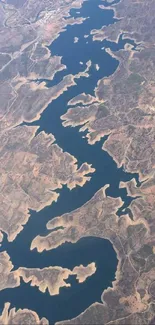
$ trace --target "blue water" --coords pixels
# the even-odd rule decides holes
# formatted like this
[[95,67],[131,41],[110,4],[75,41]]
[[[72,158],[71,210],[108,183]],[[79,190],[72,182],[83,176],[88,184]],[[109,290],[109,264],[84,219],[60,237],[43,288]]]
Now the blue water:
[[[118,66],[119,62],[110,56],[102,47],[109,47],[115,51],[124,47],[127,42],[137,47],[132,40],[123,40],[121,36],[117,44],[108,41],[100,42],[93,42],[91,35],[85,40],[84,35],[89,34],[92,29],[101,27],[112,23],[115,21],[112,10],[100,10],[97,5],[102,3],[102,1],[94,0],[90,0],[85,2],[82,8],[77,10],[71,10],[71,15],[75,17],[78,15],[84,17],[91,17],[82,24],[78,25],[68,26],[65,32],[61,33],[59,38],[55,40],[50,48],[53,55],[59,55],[63,56],[63,63],[67,65],[67,70],[62,71],[57,73],[53,81],[48,82],[48,88],[60,81],[65,75],[70,73],[75,74],[84,69],[88,60],[91,60],[93,64],[90,70],[90,77],[77,79],[77,85],[71,88],[56,100],[51,103],[43,113],[39,122],[31,123],[40,125],[39,131],[43,130],[49,133],[53,133],[59,146],[76,157],[79,165],[86,161],[92,164],[96,171],[92,176],[91,181],[86,183],[84,187],[78,187],[70,192],[65,185],[60,192],[60,196],[57,202],[39,212],[31,211],[31,216],[24,229],[13,243],[8,243],[5,235],[1,250],[7,250],[14,265],[15,269],[21,266],[28,267],[37,267],[41,268],[52,265],[58,265],[72,269],[76,265],[82,264],[86,265],[91,262],[96,262],[97,268],[97,272],[84,283],[79,285],[76,281],[74,276],[69,279],[73,287],[62,289],[59,296],[50,297],[48,293],[43,294],[36,288],[24,283],[19,288],[3,290],[0,294],[0,307],[3,307],[4,301],[10,301],[12,305],[18,308],[29,308],[36,311],[40,317],[47,317],[52,324],[56,321],[74,317],[84,310],[91,304],[96,301],[100,301],[103,290],[109,286],[114,279],[117,265],[117,258],[112,246],[109,241],[98,238],[88,238],[82,239],[76,244],[66,244],[59,247],[57,249],[39,254],[36,250],[30,251],[30,245],[34,237],[39,234],[44,236],[48,233],[46,226],[47,221],[54,217],[78,208],[90,199],[95,193],[99,189],[106,184],[111,184],[106,194],[116,197],[121,196],[124,202],[123,208],[127,208],[131,201],[131,197],[127,197],[126,189],[119,189],[119,181],[127,181],[134,177],[138,180],[138,174],[133,174],[125,173],[123,168],[118,169],[112,158],[105,152],[101,148],[105,139],[92,146],[88,145],[86,139],[82,138],[82,134],[78,132],[78,128],[64,128],[59,117],[67,111],[67,102],[72,98],[82,92],[93,94],[98,80],[104,76],[108,76],[112,74]],[[94,64],[98,63],[100,67],[100,71],[96,71]],[[79,37],[79,43],[73,42],[75,36]],[[80,61],[84,62],[83,67],[79,63]],[[119,209],[120,216],[122,209]]]
[[[86,265],[91,262],[96,262],[97,270],[95,274],[82,284],[78,284],[74,276],[70,277],[69,281],[73,286],[70,288],[62,288],[59,296],[51,296],[47,293],[43,294],[37,288],[31,287],[23,282],[19,288],[3,290],[0,294],[0,302],[2,306],[5,301],[11,301],[13,306],[35,310],[41,317],[46,316],[49,320],[51,324],[59,320],[70,318],[77,315],[90,305],[95,301],[100,301],[101,294],[104,289],[111,285],[111,282],[114,278],[117,262],[116,255],[109,241],[98,238],[89,238],[80,240],[77,244],[66,244],[53,251],[40,254],[33,252],[31,254],[28,250],[26,255],[23,251],[23,246],[18,248],[18,255],[17,262],[28,267],[43,267],[53,265],[59,265],[65,267],[69,266],[72,269],[75,265],[79,265],[81,264]],[[17,254],[13,251],[12,257]]]

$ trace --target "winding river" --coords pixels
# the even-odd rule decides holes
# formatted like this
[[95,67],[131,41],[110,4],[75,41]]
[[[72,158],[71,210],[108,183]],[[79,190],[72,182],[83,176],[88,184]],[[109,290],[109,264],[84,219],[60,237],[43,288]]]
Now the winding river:
[[[40,317],[47,317],[51,324],[57,321],[74,317],[84,310],[91,304],[96,301],[101,302],[101,294],[106,287],[110,286],[115,277],[115,273],[117,266],[117,260],[115,251],[109,241],[97,238],[88,238],[82,239],[76,244],[65,244],[54,250],[39,254],[36,250],[30,252],[30,245],[33,238],[38,234],[43,235],[47,234],[46,225],[47,221],[56,216],[70,211],[79,207],[89,200],[95,193],[99,189],[106,184],[110,184],[106,194],[116,197],[120,196],[124,202],[123,208],[127,208],[131,201],[131,197],[127,197],[125,189],[119,189],[119,181],[127,181],[134,177],[138,183],[138,175],[124,172],[123,168],[118,169],[112,158],[105,152],[101,148],[105,139],[104,139],[92,146],[88,145],[86,139],[78,132],[78,128],[64,128],[59,117],[67,111],[67,102],[75,96],[83,92],[88,93],[93,95],[98,80],[105,76],[109,76],[115,71],[118,66],[119,62],[108,54],[105,50],[106,46],[115,51],[124,48],[126,43],[131,43],[136,49],[136,44],[131,40],[123,40],[121,35],[117,44],[112,42],[93,42],[89,31],[95,28],[99,29],[104,25],[113,24],[116,20],[113,16],[113,11],[108,9],[102,10],[97,6],[104,1],[94,0],[89,0],[84,3],[81,9],[71,10],[71,14],[74,18],[78,16],[85,17],[89,17],[80,25],[68,26],[52,44],[50,48],[52,55],[58,55],[62,56],[62,63],[66,64],[67,69],[57,73],[53,81],[48,82],[48,88],[59,82],[67,73],[75,74],[85,69],[87,60],[92,60],[92,65],[89,71],[89,78],[81,78],[76,80],[77,85],[72,87],[56,100],[51,103],[43,113],[39,122],[32,123],[40,126],[39,131],[43,130],[48,133],[53,133],[59,146],[76,157],[80,166],[85,161],[92,164],[96,171],[92,176],[91,181],[86,183],[84,187],[76,187],[74,190],[70,191],[64,186],[60,192],[60,196],[57,202],[39,212],[31,211],[31,217],[21,233],[13,243],[8,243],[5,235],[1,251],[6,250],[10,256],[15,269],[21,266],[28,267],[37,267],[41,268],[52,265],[57,265],[70,268],[81,264],[86,265],[91,262],[95,262],[97,267],[97,272],[83,283],[79,285],[74,276],[70,277],[68,281],[72,284],[71,288],[62,288],[59,295],[51,297],[47,291],[44,295],[36,288],[22,282],[19,288],[5,290],[0,292],[0,307],[3,308],[4,302],[10,301],[12,306],[19,308],[28,308],[36,311]],[[79,41],[74,44],[74,37],[78,37]],[[95,64],[99,65],[100,69],[96,71]],[[89,35],[86,39],[83,35]],[[83,61],[83,65],[79,63]]]

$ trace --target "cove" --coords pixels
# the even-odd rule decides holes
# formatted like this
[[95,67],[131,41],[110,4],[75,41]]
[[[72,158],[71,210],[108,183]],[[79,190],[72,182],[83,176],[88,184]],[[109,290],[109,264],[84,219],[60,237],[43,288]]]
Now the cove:
[[[82,138],[82,134],[78,132],[79,128],[64,128],[59,117],[67,111],[67,104],[70,99],[82,92],[93,94],[97,81],[105,76],[109,76],[115,71],[118,66],[119,62],[110,56],[103,47],[110,47],[116,51],[124,47],[127,42],[135,46],[132,40],[123,40],[121,36],[117,44],[110,42],[93,42],[91,36],[85,39],[83,35],[88,34],[94,28],[100,28],[104,25],[114,23],[113,10],[102,10],[97,7],[104,2],[96,0],[90,0],[85,2],[80,10],[73,9],[71,13],[74,18],[77,14],[83,17],[89,17],[83,24],[79,25],[68,26],[52,44],[50,48],[53,55],[61,55],[63,58],[62,62],[67,65],[67,69],[56,74],[53,81],[48,82],[48,88],[60,81],[64,75],[70,73],[74,74],[84,69],[88,60],[92,60],[92,65],[89,78],[81,78],[76,80],[77,85],[71,88],[56,100],[51,103],[43,113],[39,121],[31,124],[40,126],[39,132],[43,130],[48,133],[53,133],[59,146],[76,157],[79,165],[86,161],[91,164],[97,170],[92,176],[91,181],[86,183],[84,187],[76,187],[74,190],[70,191],[64,186],[60,192],[60,196],[57,202],[39,212],[31,211],[31,216],[24,229],[13,243],[8,243],[5,235],[1,251],[6,250],[10,256],[15,269],[21,266],[28,267],[37,267],[41,268],[52,265],[58,265],[72,269],[76,265],[82,264],[86,265],[91,262],[96,262],[98,272],[81,285],[76,282],[75,277],[71,277],[72,287],[70,288],[61,289],[60,295],[52,297],[47,293],[43,294],[36,288],[24,283],[18,288],[5,290],[0,293],[0,307],[3,308],[4,302],[8,301],[17,308],[28,308],[36,311],[40,317],[47,317],[52,325],[56,321],[74,317],[84,310],[92,303],[101,300],[101,292],[110,285],[114,279],[117,265],[117,258],[110,242],[99,238],[89,238],[81,239],[77,244],[65,244],[54,250],[40,254],[35,250],[30,252],[30,243],[37,234],[43,235],[47,234],[46,225],[47,221],[54,217],[78,208],[90,199],[95,193],[99,189],[106,184],[111,184],[106,193],[109,195],[116,197],[120,196],[124,202],[124,208],[127,208],[132,199],[126,195],[126,190],[119,188],[119,181],[127,181],[134,177],[138,183],[138,175],[127,173],[122,168],[118,169],[112,158],[105,152],[101,148],[105,139],[92,146],[88,145],[86,139]],[[79,43],[72,42],[75,36],[79,37]],[[94,64],[98,63],[101,69],[96,71]],[[84,63],[82,67],[79,63],[81,61]]]
[[[0,293],[0,306],[3,306],[4,302],[9,301],[17,308],[28,308],[36,311],[40,317],[46,316],[51,324],[57,321],[74,317],[80,313],[95,301],[99,301],[103,290],[107,288],[107,286],[111,286],[111,282],[114,278],[117,262],[116,255],[109,241],[98,238],[91,238],[82,239],[76,244],[66,244],[59,248],[50,252],[39,254],[37,261],[36,260],[33,253],[32,256],[29,251],[26,257],[21,247],[18,251],[19,255],[19,260],[30,267],[42,267],[59,264],[65,267],[69,264],[71,268],[75,265],[80,265],[81,263],[85,265],[91,261],[95,261],[97,268],[96,273],[82,284],[78,284],[74,276],[70,276],[69,281],[72,285],[71,288],[61,288],[59,296],[50,296],[48,292],[44,293],[40,292],[37,287],[32,287],[28,284],[22,282],[20,287],[13,289],[9,289],[5,290]],[[29,259],[29,254],[32,257]]]

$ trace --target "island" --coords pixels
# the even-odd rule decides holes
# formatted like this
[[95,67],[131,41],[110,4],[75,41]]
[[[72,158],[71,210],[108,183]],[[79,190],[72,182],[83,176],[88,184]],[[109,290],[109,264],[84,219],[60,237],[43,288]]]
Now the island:
[[91,276],[96,272],[96,268],[95,263],[91,263],[85,267],[82,265],[74,267],[72,271],[68,269],[65,269],[61,267],[50,267],[42,269],[33,268],[35,269],[19,268],[17,271],[18,276],[21,277],[27,284],[30,280],[32,286],[38,286],[38,287],[41,292],[45,292],[47,288],[51,296],[52,295],[58,295],[60,292],[60,288],[63,287],[69,287],[72,285],[69,283],[65,282],[69,277],[71,275],[75,275],[79,283],[80,283],[84,282],[87,278]]
[[21,279],[26,283],[31,282],[31,286],[37,286],[40,291],[45,292],[47,288],[50,295],[59,295],[60,291],[60,288],[65,287],[69,287],[72,285],[64,280],[69,280],[69,276],[76,276],[76,278],[79,283],[83,283],[89,277],[96,273],[97,268],[94,262],[91,263],[86,266],[81,265],[73,267],[73,270],[56,266],[53,267],[51,266],[42,269],[36,268],[28,268],[22,267],[15,269],[10,259],[10,257],[6,251],[0,252],[0,291],[9,288],[15,288],[21,285]]

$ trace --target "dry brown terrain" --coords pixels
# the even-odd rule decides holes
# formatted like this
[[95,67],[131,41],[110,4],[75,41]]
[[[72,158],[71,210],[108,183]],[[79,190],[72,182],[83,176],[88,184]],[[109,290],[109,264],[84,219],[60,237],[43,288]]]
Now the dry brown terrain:
[[[1,18],[0,33],[0,92],[1,96],[0,117],[0,178],[1,182],[0,189],[0,230],[6,233],[9,241],[14,240],[29,218],[29,208],[38,211],[57,200],[59,195],[56,191],[66,185],[71,189],[78,185],[83,186],[90,177],[86,175],[95,171],[86,162],[78,170],[76,158],[65,152],[56,144],[53,135],[48,135],[43,132],[36,134],[37,127],[20,125],[24,122],[31,122],[40,118],[40,115],[50,102],[58,97],[70,87],[76,84],[74,78],[88,77],[90,62],[88,62],[85,70],[76,75],[66,75],[59,83],[52,87],[47,87],[45,80],[52,80],[57,72],[66,68],[61,62],[61,57],[55,56],[51,56],[48,46],[59,34],[67,24],[82,23],[83,18],[72,19],[69,15],[70,8],[80,6],[83,1],[47,1],[42,2],[38,1],[24,1],[20,2],[4,1],[0,3],[0,14]],[[3,236],[1,232],[0,239],[2,242]],[[66,15],[67,19],[63,18]]]
[[56,201],[59,195],[55,190],[60,189],[66,184],[69,189],[73,189],[77,185],[82,186],[91,178],[87,175],[95,170],[85,162],[78,170],[76,159],[68,153],[63,151],[55,142],[54,137],[43,132],[39,133],[35,136],[38,127],[32,126],[19,126],[15,128],[7,131],[1,136],[0,155],[0,181],[0,196],[1,200],[0,211],[0,229],[8,235],[8,240],[10,241],[14,240],[18,233],[22,230],[23,226],[28,220],[30,216],[29,209],[38,211],[49,205],[54,201]]
[[[29,209],[38,211],[57,200],[61,188],[65,184],[71,191],[76,185],[83,186],[90,178],[89,174],[95,171],[87,162],[78,167],[77,159],[59,147],[53,135],[38,131],[38,126],[25,126],[22,122],[31,122],[39,119],[41,114],[51,101],[57,98],[70,87],[76,85],[75,78],[88,77],[90,62],[88,62],[85,70],[75,75],[67,75],[57,84],[51,87],[47,87],[47,82],[52,80],[57,72],[67,68],[61,62],[62,57],[52,56],[48,47],[52,42],[67,25],[80,24],[85,20],[80,17],[76,19],[70,17],[69,12],[72,7],[79,8],[84,0],[48,0],[42,1],[26,0],[2,0],[0,4],[0,92],[1,96],[0,117],[0,242],[3,242],[3,233],[7,233],[7,240],[13,241],[30,217]],[[26,280],[27,271],[31,279],[31,270],[26,269],[14,270],[9,255],[5,251],[0,253],[0,290],[19,286],[21,277]],[[45,319],[40,320],[36,313],[26,309],[17,311],[13,309],[8,312],[9,304],[6,304],[0,319],[0,324],[49,324]],[[59,274],[59,281],[54,276],[54,270],[50,268],[47,272],[53,284],[45,276],[46,270],[40,270],[34,269],[32,279],[38,279],[37,286],[42,288],[42,284],[39,278],[40,274],[44,277],[51,294],[59,293],[59,289],[63,284],[68,285],[63,281],[64,269]],[[80,283],[97,270],[93,264],[87,267],[77,266],[74,271],[68,270],[68,275],[74,273]]]
[[[148,324],[153,317],[154,313],[154,288],[155,274],[154,270],[155,252],[155,244],[154,237],[152,233],[152,221],[151,212],[154,207],[154,202],[149,194],[151,193],[150,184],[146,185],[144,183],[135,194],[144,193],[141,199],[137,198],[131,205],[131,209],[133,212],[133,220],[127,215],[117,216],[118,209],[123,203],[120,198],[114,198],[106,196],[106,187],[98,191],[92,199],[79,209],[55,218],[50,221],[46,226],[53,231],[46,237],[37,236],[32,243],[32,248],[36,247],[39,251],[53,249],[66,242],[70,242],[75,243],[81,238],[89,236],[101,237],[110,240],[116,252],[119,261],[116,275],[116,279],[113,283],[113,287],[104,291],[102,295],[102,300],[103,304],[95,303],[79,316],[73,320],[60,323],[65,324],[108,324],[112,322],[112,324],[130,324]],[[138,216],[134,212],[134,208],[138,212]],[[143,200],[141,206],[139,200]],[[126,186],[122,183],[121,186]]]
[[88,94],[83,93],[81,94],[80,94],[75,97],[68,102],[68,105],[74,106],[75,105],[80,104],[78,103],[85,105],[87,105],[92,103],[97,100],[96,99],[96,98]]
[[13,267],[13,265],[11,261],[9,256],[6,251],[2,251],[4,252],[0,252],[0,290],[3,290],[8,288],[12,288],[16,287],[20,285],[20,279],[17,275],[16,277],[16,272],[12,271]]
[[[113,157],[119,167],[123,166],[126,172],[138,173],[142,182],[139,188],[133,180],[127,183],[120,182],[120,187],[126,188],[128,195],[134,198],[129,207],[132,216],[125,214],[118,217],[117,212],[123,203],[121,199],[106,196],[107,185],[99,190],[90,201],[76,210],[53,219],[46,225],[51,232],[46,236],[38,236],[32,241],[31,249],[37,248],[38,252],[55,248],[66,242],[76,243],[82,237],[93,236],[109,239],[115,250],[119,261],[113,286],[102,293],[102,303],[95,303],[75,319],[60,322],[64,324],[153,325],[155,318],[155,223],[154,219],[155,203],[155,68],[155,0],[122,0],[117,4],[113,5],[111,0],[107,0],[109,7],[114,9],[117,22],[101,29],[92,31],[94,42],[106,39],[118,42],[120,36],[123,32],[123,38],[133,38],[138,46],[135,51],[132,46],[126,45],[124,49],[114,53],[109,49],[105,50],[119,61],[119,67],[111,77],[98,80],[94,98],[84,93],[70,100],[69,105],[84,104],[69,109],[62,117],[64,126],[81,126],[81,130],[87,130],[88,143],[93,144],[104,136],[109,135],[102,148]],[[83,18],[72,19],[69,15],[70,8],[79,7],[85,0],[26,0],[2,0],[0,4],[0,92],[1,96],[0,121],[0,229],[7,234],[8,240],[13,241],[29,218],[29,209],[39,210],[57,200],[58,195],[57,190],[66,185],[71,189],[78,185],[83,186],[90,177],[86,175],[95,171],[87,162],[78,168],[76,158],[65,152],[56,144],[53,135],[48,135],[43,132],[36,134],[38,127],[21,125],[24,122],[31,122],[40,118],[40,115],[50,102],[58,97],[75,83],[76,78],[87,77],[92,61],[87,61],[87,69],[75,76],[66,75],[60,83],[49,88],[44,80],[52,80],[56,72],[66,68],[61,62],[61,58],[52,56],[48,48],[51,43],[68,24],[82,24]],[[37,286],[44,292],[47,287],[51,294],[58,294],[60,287],[66,285],[65,280],[69,275],[74,274],[80,283],[95,272],[95,265],[77,266],[72,270],[53,267],[41,269],[31,269],[21,268],[15,271],[7,253],[3,251],[0,255],[0,290],[20,286],[20,278]],[[26,309],[17,311],[13,308],[8,312],[9,306],[7,302],[0,318],[0,324],[48,324],[48,320],[39,318],[35,312]],[[2,242],[3,236],[1,231],[0,239]]]
[[36,312],[26,309],[20,309],[16,311],[16,309],[15,308],[11,308],[9,311],[10,305],[10,303],[6,303],[0,317],[0,324],[3,325],[9,325],[13,324],[15,325],[19,324],[35,325],[49,325],[49,323],[47,319],[45,318],[39,319],[39,318]]
[[62,185],[67,185],[68,188],[72,189],[77,185],[82,186],[91,178],[86,176],[88,174],[94,171],[92,167],[86,163],[77,168],[77,160],[67,152],[65,152],[56,144],[53,136],[42,132],[35,136],[37,129],[35,126],[17,126],[19,127],[6,131],[1,135],[0,156],[0,181],[0,198],[1,202],[0,209],[0,229],[8,235],[8,240],[10,241],[14,240],[18,233],[22,230],[23,226],[28,220],[30,216],[29,209],[38,211],[49,205],[58,198],[59,194],[55,191],[62,188]]
[[78,106],[69,109],[67,113],[62,116],[63,126],[82,126],[81,130],[87,130],[88,143],[93,144],[105,135],[109,136],[103,147],[113,158],[119,167],[124,166],[125,170],[132,173],[139,172],[141,180],[147,178],[148,174],[153,173],[155,166],[155,149],[154,145],[155,135],[155,77],[154,73],[155,61],[155,52],[154,45],[155,41],[154,22],[155,1],[133,1],[123,0],[118,4],[114,6],[116,18],[123,18],[111,26],[104,27],[99,31],[93,31],[94,35],[94,40],[109,39],[117,42],[120,33],[124,33],[124,38],[133,38],[138,45],[135,52],[131,46],[125,46],[125,48],[114,53],[108,48],[107,52],[119,61],[119,66],[115,73],[109,78],[104,78],[99,81],[95,91],[97,103],[93,103],[87,106]]
[[11,261],[9,256],[6,251],[0,253],[0,291],[9,288],[14,288],[20,286],[21,280],[22,278],[25,283],[31,282],[31,286],[37,286],[40,291],[45,292],[47,288],[50,295],[58,295],[60,292],[60,288],[65,287],[69,287],[72,285],[66,282],[70,275],[74,275],[79,283],[83,282],[89,277],[93,275],[96,271],[96,266],[94,262],[91,263],[86,266],[80,265],[75,267],[71,270],[67,268],[63,268],[58,266],[50,266],[42,269],[36,268],[27,268],[21,267],[15,270],[13,269],[13,265]]
[[[125,183],[120,182],[120,187],[126,187],[129,196],[134,198],[129,207],[132,216],[124,215],[118,218],[117,212],[122,200],[107,197],[103,188],[97,192],[91,200],[79,209],[51,220],[47,225],[47,229],[59,228],[45,237],[38,236],[33,240],[31,248],[37,247],[38,251],[52,249],[66,242],[76,242],[81,238],[87,236],[98,236],[102,238],[107,238],[111,241],[119,259],[115,282],[112,287],[103,292],[102,298],[103,304],[95,303],[79,316],[69,321],[59,322],[63,324],[123,324],[154,324],[155,314],[155,297],[154,293],[155,285],[155,241],[154,237],[155,229],[154,213],[155,209],[155,126],[155,73],[154,47],[155,39],[155,23],[154,19],[155,7],[154,1],[133,1],[123,0],[118,4],[114,5],[115,15],[120,20],[113,25],[105,27],[98,31],[92,30],[94,40],[99,40],[107,39],[117,42],[121,33],[126,37],[133,39],[138,45],[136,51],[127,44],[124,49],[114,53],[108,48],[107,52],[119,61],[119,67],[111,77],[100,80],[95,90],[96,102],[90,104],[71,108],[62,117],[64,126],[81,126],[81,130],[87,130],[88,143],[93,144],[104,136],[109,135],[102,148],[113,157],[119,167],[123,166],[126,171],[133,173],[138,172],[142,184],[137,188],[135,180]],[[74,100],[69,101],[69,105],[78,104]]]
[[16,271],[17,277],[22,277],[23,280],[27,283],[31,281],[31,285],[33,286],[37,286],[38,287],[40,291],[45,292],[47,288],[51,296],[52,295],[58,295],[60,291],[60,288],[65,287],[71,287],[70,283],[65,282],[69,277],[71,275],[75,275],[79,283],[81,283],[85,281],[88,277],[93,275],[96,271],[96,268],[95,263],[91,263],[85,267],[82,265],[74,267],[72,271],[69,269],[56,266],[54,267],[49,267],[42,269],[33,268],[33,269],[24,268],[20,268]]

